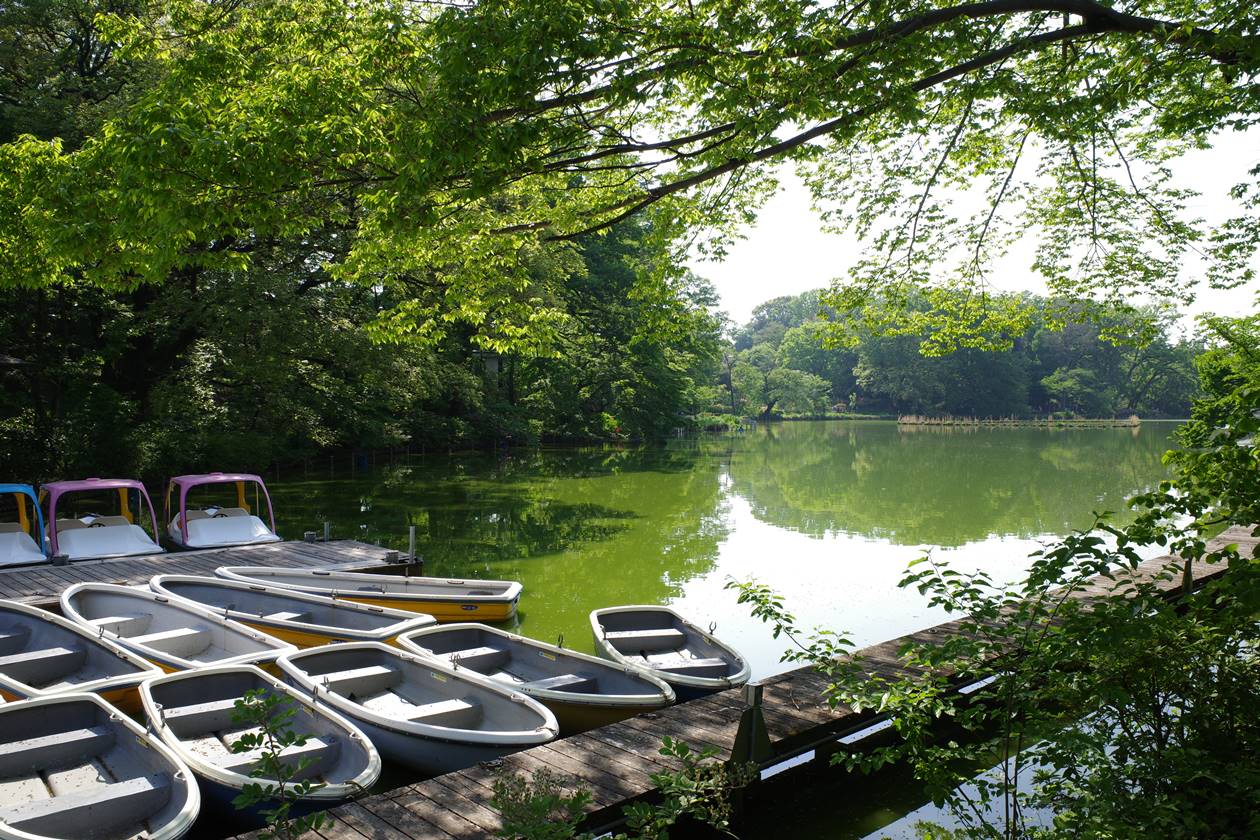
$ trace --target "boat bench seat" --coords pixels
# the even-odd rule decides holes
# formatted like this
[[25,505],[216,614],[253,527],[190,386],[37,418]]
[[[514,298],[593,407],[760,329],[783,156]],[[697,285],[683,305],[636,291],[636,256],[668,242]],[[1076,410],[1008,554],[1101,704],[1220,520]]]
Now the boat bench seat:
[[293,622],[310,623],[312,617],[310,612],[279,611],[262,616],[262,618],[274,621]]
[[0,522],[0,533],[25,533],[26,531],[19,522]]
[[31,632],[29,626],[15,625],[0,627],[0,654],[8,654],[20,651],[25,647],[30,638]]
[[649,663],[650,667],[673,674],[709,678],[718,678],[727,676],[730,671],[730,664],[721,658],[708,658],[704,659],[681,660],[659,663]]
[[506,665],[511,657],[506,649],[487,646],[481,646],[452,652],[445,654],[453,664],[477,671],[486,671]]
[[85,826],[90,826],[93,836],[105,836],[120,827],[143,822],[167,803],[172,795],[172,780],[168,773],[162,772],[45,799],[24,802],[0,807],[0,818],[9,828],[47,837],[76,837],[85,835]]
[[455,698],[416,706],[407,717],[413,722],[437,726],[460,728],[471,728],[479,723],[483,711],[479,702],[474,698]]
[[67,647],[60,646],[36,650],[31,650],[0,657],[0,673],[20,682],[35,685],[48,683],[80,668],[86,660],[87,654],[85,647],[78,645]]
[[399,671],[380,665],[373,665],[320,675],[311,675],[316,684],[327,687],[330,691],[347,696],[368,696],[378,694],[401,682],[402,676]]
[[162,714],[164,721],[182,737],[195,737],[201,734],[220,731],[232,727],[237,697],[182,706],[164,708]]
[[107,616],[89,619],[89,623],[94,627],[124,636],[132,624],[142,624],[135,629],[143,629],[147,624],[146,620],[151,621],[151,615],[131,614],[133,615]]
[[57,519],[55,525],[55,529],[58,533],[70,530],[89,528],[88,524],[76,518],[70,519]]
[[683,632],[673,628],[657,628],[653,629],[606,632],[605,637],[618,651],[627,652],[675,650],[686,642],[686,636]]
[[85,757],[100,755],[115,743],[115,732],[111,727],[93,726],[13,741],[0,745],[0,777],[10,777],[82,762]]
[[[303,745],[286,747],[279,755],[279,761],[286,767],[295,772],[294,779],[299,780],[320,774],[324,768],[335,762],[339,758],[341,743],[337,738],[330,736],[323,737],[308,737]],[[230,753],[213,758],[213,763],[220,768],[232,772],[248,775],[262,757],[264,750],[262,748],[240,753]],[[298,768],[302,761],[306,764],[299,770]]]
[[211,641],[210,635],[207,631],[193,627],[181,627],[142,635],[128,637],[128,641],[138,645],[143,645],[168,654],[185,658],[198,653],[208,647]]
[[563,674],[523,683],[513,687],[519,689],[532,689],[577,692],[588,692],[595,689],[597,680],[591,677],[574,674]]

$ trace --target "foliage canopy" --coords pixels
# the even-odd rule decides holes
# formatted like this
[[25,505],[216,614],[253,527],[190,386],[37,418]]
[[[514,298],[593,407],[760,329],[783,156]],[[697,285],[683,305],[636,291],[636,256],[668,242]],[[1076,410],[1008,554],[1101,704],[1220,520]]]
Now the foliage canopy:
[[[946,4],[913,0],[824,4],[799,0],[609,0],[402,2],[398,0],[160,0],[137,7],[91,0],[83,11],[102,58],[128,68],[82,144],[22,123],[23,134],[0,148],[5,176],[0,179],[0,284],[82,283],[125,288],[202,267],[239,269],[270,242],[328,235],[339,247],[309,255],[340,279],[398,290],[396,305],[378,320],[376,337],[433,343],[463,324],[484,348],[544,351],[562,314],[536,291],[527,266],[563,244],[646,210],[661,240],[685,248],[684,231],[705,230],[715,251],[773,187],[778,164],[797,164],[831,222],[862,234],[873,248],[832,300],[838,310],[860,309],[881,330],[932,332],[931,350],[1007,343],[1031,317],[1018,300],[987,295],[990,266],[1020,230],[1042,232],[1036,264],[1057,300],[1120,303],[1134,292],[1184,297],[1186,255],[1203,250],[1217,284],[1245,283],[1260,230],[1254,221],[1257,184],[1237,187],[1247,212],[1213,231],[1187,212],[1191,194],[1171,180],[1171,160],[1223,129],[1247,129],[1260,113],[1260,13],[1249,0],[1123,0],[996,0]],[[965,188],[984,195],[986,207],[972,217],[953,218],[947,197]],[[915,293],[933,306],[910,313],[900,306]]]

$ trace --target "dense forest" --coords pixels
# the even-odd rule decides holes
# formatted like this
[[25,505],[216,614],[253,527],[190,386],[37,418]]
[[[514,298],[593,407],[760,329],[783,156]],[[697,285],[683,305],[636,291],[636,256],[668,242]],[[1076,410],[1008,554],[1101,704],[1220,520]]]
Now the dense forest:
[[[716,409],[749,415],[848,413],[908,413],[985,418],[1069,416],[1100,417],[1133,414],[1150,418],[1188,417],[1191,400],[1198,392],[1195,357],[1205,349],[1200,341],[1177,338],[1176,314],[1156,311],[1119,314],[1055,326],[1048,301],[1024,296],[1041,316],[1004,351],[964,348],[942,356],[929,355],[915,335],[875,335],[859,330],[838,330],[839,315],[820,304],[821,291],[773,299],[757,307],[748,323],[734,331],[721,378],[727,404]],[[1148,335],[1137,340],[1139,320]],[[1107,337],[1128,334],[1128,341]]]

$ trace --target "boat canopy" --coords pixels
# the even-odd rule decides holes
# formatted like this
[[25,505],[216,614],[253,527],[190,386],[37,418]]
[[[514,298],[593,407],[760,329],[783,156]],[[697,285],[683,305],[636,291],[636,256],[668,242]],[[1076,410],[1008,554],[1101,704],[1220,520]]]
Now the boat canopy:
[[[25,484],[0,484],[0,495],[12,494],[18,518],[16,523],[0,523],[4,526],[15,524],[21,529],[13,532],[9,527],[0,527],[0,565],[28,562],[38,562],[47,556],[47,548],[42,510],[33,487]],[[32,549],[33,543],[38,552],[38,557]]]
[[72,493],[87,492],[116,491],[118,495],[120,515],[134,525],[136,514],[131,511],[127,495],[132,490],[138,492],[144,504],[148,506],[151,520],[152,532],[156,537],[159,533],[154,509],[143,483],[133,479],[113,479],[89,478],[88,479],[52,482],[41,486],[40,495],[48,499],[48,516],[51,553],[55,555],[59,552],[57,521],[57,505],[62,497]]
[[245,490],[247,484],[252,483],[260,488],[267,505],[271,533],[275,534],[276,528],[272,504],[265,484],[260,476],[255,474],[214,472],[206,474],[197,474],[177,476],[170,479],[165,505],[166,509],[165,519],[170,522],[172,515],[172,496],[178,488],[177,506],[173,511],[179,514],[179,528],[184,544],[188,541],[188,520],[186,514],[187,494],[192,488],[203,485],[236,484],[237,506],[249,513],[253,513],[247,501]]

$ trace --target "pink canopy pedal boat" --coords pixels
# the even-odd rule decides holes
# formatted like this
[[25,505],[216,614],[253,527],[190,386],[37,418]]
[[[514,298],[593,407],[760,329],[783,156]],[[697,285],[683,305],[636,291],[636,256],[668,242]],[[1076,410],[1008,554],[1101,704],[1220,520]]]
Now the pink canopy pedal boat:
[[[261,477],[253,474],[216,472],[207,474],[177,476],[170,480],[166,500],[167,539],[177,547],[184,549],[201,549],[278,542],[281,538],[276,534],[274,514],[269,494]],[[235,504],[211,504],[189,510],[188,499],[190,490],[208,485],[235,485]],[[261,512],[261,502],[265,502],[270,526],[253,512]],[[248,502],[247,486],[253,489],[253,507]]]
[[[72,561],[160,553],[164,551],[154,539],[159,535],[154,509],[143,484],[137,480],[89,478],[82,480],[52,482],[41,487],[41,497],[47,499],[50,554],[65,555]],[[142,526],[146,506],[152,537]]]

